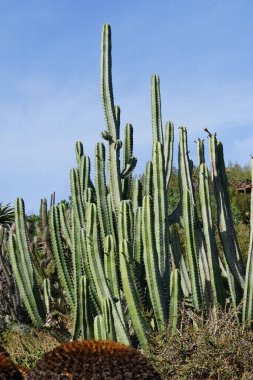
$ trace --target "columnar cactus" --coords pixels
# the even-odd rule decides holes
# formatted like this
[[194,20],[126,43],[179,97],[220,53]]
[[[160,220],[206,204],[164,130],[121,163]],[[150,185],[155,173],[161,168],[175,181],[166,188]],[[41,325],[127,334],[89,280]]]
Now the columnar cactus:
[[30,317],[35,326],[39,326],[43,325],[45,318],[45,311],[43,307],[40,293],[34,271],[31,254],[29,247],[25,219],[25,208],[23,199],[18,198],[15,203],[15,216],[16,234],[11,234],[9,240],[9,246],[10,258],[14,274],[22,297]]
[[[114,104],[111,61],[111,27],[107,24],[103,26],[101,50],[101,97],[105,115],[106,129],[101,133],[108,147],[101,142],[96,145],[94,184],[91,179],[90,158],[84,154],[83,144],[79,141],[75,145],[77,167],[70,171],[71,209],[67,211],[63,204],[52,205],[48,213],[43,203],[41,222],[49,214],[50,242],[59,280],[72,316],[72,338],[78,338],[114,339],[129,345],[134,336],[143,348],[148,348],[148,334],[151,329],[160,330],[168,325],[171,335],[175,332],[178,320],[178,302],[185,299],[188,306],[199,312],[204,309],[206,313],[223,306],[225,297],[231,297],[233,304],[238,305],[242,296],[242,291],[245,282],[243,318],[246,322],[251,318],[253,293],[251,287],[252,238],[249,252],[246,279],[232,220],[222,146],[215,136],[209,133],[211,164],[211,179],[213,190],[209,186],[209,173],[205,161],[203,140],[198,140],[198,185],[193,182],[194,167],[188,153],[187,131],[185,127],[179,128],[179,174],[180,202],[170,215],[168,197],[173,161],[174,125],[168,121],[163,130],[161,105],[160,80],[157,74],[151,77],[151,105],[153,140],[151,160],[147,161],[145,175],[140,179],[133,180],[132,173],[137,161],[133,154],[133,126],[128,123],[125,128],[124,142],[120,141],[120,108]],[[33,264],[26,231],[23,200],[18,199],[15,206],[16,232],[10,235],[9,248],[14,274],[27,309],[34,324],[40,325],[44,324],[44,312],[41,308],[41,298],[37,291]],[[217,226],[224,251],[217,253],[210,198],[211,191],[215,194],[217,211]],[[44,283],[46,310],[50,311],[50,280],[45,278]],[[72,352],[72,347],[83,348],[77,344],[65,347]],[[123,153],[123,164],[121,168],[120,153],[121,146]],[[179,236],[180,229],[184,236],[182,245]],[[199,201],[200,209],[196,209]]]

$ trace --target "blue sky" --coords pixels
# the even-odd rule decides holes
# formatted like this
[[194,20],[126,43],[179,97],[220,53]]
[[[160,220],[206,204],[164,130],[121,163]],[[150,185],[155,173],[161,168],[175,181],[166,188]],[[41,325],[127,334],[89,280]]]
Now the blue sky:
[[196,160],[194,139],[206,137],[203,128],[207,127],[218,134],[224,145],[226,161],[237,161],[242,164],[248,163],[253,150],[253,0],[127,0],[123,1],[53,0],[0,0],[0,149],[1,155],[0,202],[12,204],[17,196],[24,197],[27,213],[38,212],[41,197],[48,197],[55,190],[57,201],[69,197],[69,171],[75,165],[74,142],[81,139],[93,163],[95,143],[101,141],[100,132],[105,129],[99,91],[100,40],[103,23],[110,23],[112,28],[113,48],[113,76],[115,103],[121,106],[122,132],[126,121],[134,125],[134,151],[139,160],[136,173],[142,172],[146,161],[151,157],[150,77],[155,73],[160,74],[163,112],[163,121],[172,120],[176,127],[182,125],[187,126],[191,157]]

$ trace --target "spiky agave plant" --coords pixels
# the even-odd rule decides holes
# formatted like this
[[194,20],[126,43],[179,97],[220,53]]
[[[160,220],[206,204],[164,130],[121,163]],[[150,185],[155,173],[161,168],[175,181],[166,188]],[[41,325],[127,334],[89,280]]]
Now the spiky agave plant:
[[9,226],[13,224],[15,217],[14,209],[10,206],[10,204],[3,205],[1,201],[0,203],[0,224],[4,225],[5,226]]
[[47,353],[40,359],[35,367],[28,375],[28,380],[37,379],[54,379],[58,378],[71,379],[75,378],[82,379],[96,380],[103,379],[146,379],[159,380],[160,376],[148,362],[146,358],[138,351],[121,343],[110,341],[104,341],[87,340],[83,341],[75,341],[61,345],[53,350]]

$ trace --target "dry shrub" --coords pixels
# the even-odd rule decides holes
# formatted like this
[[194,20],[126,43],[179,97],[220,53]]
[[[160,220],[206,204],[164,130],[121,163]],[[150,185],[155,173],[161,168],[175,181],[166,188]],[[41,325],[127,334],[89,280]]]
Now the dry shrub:
[[12,361],[10,357],[8,352],[2,347],[0,345],[0,379],[3,380],[9,379],[9,380],[13,379],[17,380],[21,380],[22,378],[22,376],[15,364]]
[[159,371],[163,379],[184,380],[189,380],[209,378],[223,380],[235,380],[240,379],[248,380],[253,379],[253,332],[243,328],[239,324],[237,318],[239,312],[219,312],[216,318],[210,318],[206,319],[200,316],[192,315],[185,311],[181,311],[181,327],[173,337],[169,337],[167,329],[152,338],[151,351],[149,358],[154,365]]
[[47,332],[38,329],[30,328],[22,329],[20,324],[20,328],[15,331],[9,330],[4,331],[1,335],[1,344],[9,354],[12,360],[17,364],[26,367],[32,367],[43,354],[48,351],[59,345],[59,342]]

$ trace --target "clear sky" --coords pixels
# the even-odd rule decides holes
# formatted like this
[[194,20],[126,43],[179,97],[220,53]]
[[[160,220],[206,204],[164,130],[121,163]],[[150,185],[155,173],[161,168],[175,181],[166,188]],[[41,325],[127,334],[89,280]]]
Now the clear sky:
[[75,165],[74,142],[80,139],[84,144],[85,150],[94,165],[94,150],[96,142],[101,141],[100,132],[105,128],[99,92],[100,52],[101,31],[103,23],[110,23],[112,28],[113,48],[113,76],[115,103],[121,106],[122,130],[127,121],[134,125],[134,151],[139,160],[136,173],[141,173],[151,153],[150,80],[152,73],[160,74],[163,112],[163,121],[172,120],[176,126],[187,125],[191,156],[196,159],[194,139],[207,137],[202,129],[207,126],[211,132],[216,132],[224,145],[226,161],[237,161],[241,164],[248,163],[253,150],[253,0],[247,0],[99,0],[0,0],[0,151],[1,155],[0,202],[12,204],[17,196],[24,197],[27,213],[38,212],[40,199],[56,191],[56,201],[69,197],[69,171]]

